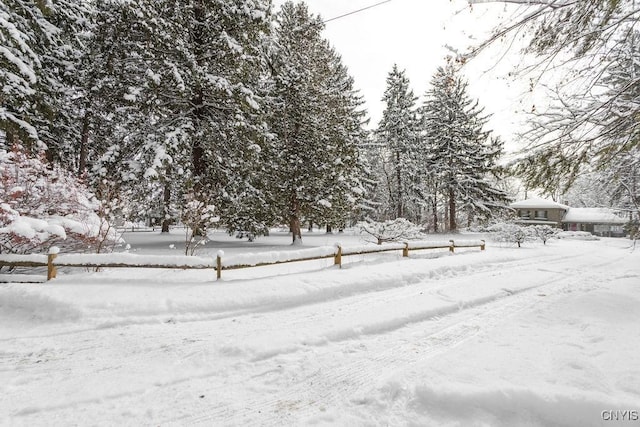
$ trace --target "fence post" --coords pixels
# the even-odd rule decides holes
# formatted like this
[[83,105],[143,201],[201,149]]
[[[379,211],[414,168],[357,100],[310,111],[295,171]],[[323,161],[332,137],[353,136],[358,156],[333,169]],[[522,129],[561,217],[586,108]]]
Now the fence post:
[[405,247],[403,249],[403,257],[408,257],[409,255],[409,244],[408,242],[404,242]]
[[341,245],[337,244],[336,246],[337,250],[334,256],[334,265],[339,265],[341,269],[342,259],[342,249]]
[[450,245],[449,249],[451,253],[454,253],[454,247],[455,245],[454,240],[450,240]]
[[55,264],[54,266],[54,261],[60,251],[56,246],[50,248],[47,257],[47,281],[56,278],[57,274],[57,270]]
[[221,250],[220,249],[217,253],[216,262],[216,277],[218,281],[221,277],[222,267],[222,257],[225,253]]
[[482,242],[480,248],[483,252],[485,249],[485,241],[484,239],[480,241]]

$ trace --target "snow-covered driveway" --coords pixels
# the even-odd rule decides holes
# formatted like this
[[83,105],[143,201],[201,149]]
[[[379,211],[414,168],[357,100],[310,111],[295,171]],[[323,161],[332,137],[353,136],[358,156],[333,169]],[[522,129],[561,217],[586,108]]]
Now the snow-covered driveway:
[[9,425],[428,425],[568,425],[616,425],[604,418],[640,410],[640,250],[631,251],[627,240],[605,239],[601,241],[556,241],[549,245],[517,249],[490,246],[486,252],[471,250],[453,256],[424,254],[408,260],[389,255],[345,265],[342,270],[333,267],[245,280],[241,274],[211,283],[211,272],[117,270],[64,276],[51,285],[0,284],[0,422]]

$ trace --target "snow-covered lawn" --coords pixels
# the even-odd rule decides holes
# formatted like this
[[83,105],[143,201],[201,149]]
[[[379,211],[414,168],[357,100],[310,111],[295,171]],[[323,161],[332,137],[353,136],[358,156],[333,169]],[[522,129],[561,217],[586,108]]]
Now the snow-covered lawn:
[[[451,256],[446,249],[413,253],[405,260],[400,253],[347,257],[341,270],[325,260],[225,272],[221,281],[215,281],[214,270],[111,269],[102,272],[64,271],[50,284],[0,284],[0,423],[8,425],[310,425],[592,426],[617,424],[602,418],[633,417],[640,409],[640,249],[632,251],[628,239],[604,239],[597,241],[562,240],[516,248],[488,243],[487,250],[463,249]],[[203,256],[222,249],[228,254],[288,249],[286,235],[277,234],[251,243],[219,236],[198,253]],[[180,254],[178,234],[137,233],[127,236],[133,253]],[[362,244],[353,236],[316,233],[303,236],[306,246]],[[620,425],[636,425],[638,421],[623,421]]]

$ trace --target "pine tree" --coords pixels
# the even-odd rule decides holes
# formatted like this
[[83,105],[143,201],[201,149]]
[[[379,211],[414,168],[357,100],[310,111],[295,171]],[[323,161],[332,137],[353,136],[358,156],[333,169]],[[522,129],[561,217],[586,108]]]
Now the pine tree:
[[185,87],[185,92],[173,102],[173,120],[184,119],[187,139],[190,149],[190,160],[187,168],[191,190],[201,200],[217,206],[223,224],[229,231],[242,230],[258,235],[267,233],[270,221],[269,209],[263,196],[264,174],[261,164],[267,132],[264,122],[264,102],[261,97],[265,72],[264,51],[270,23],[269,2],[265,0],[220,0],[212,2],[194,0],[187,2],[168,1],[162,17],[170,26],[165,47]]
[[44,3],[21,0],[1,0],[0,6],[0,83],[2,90],[0,108],[0,129],[4,135],[6,148],[21,141],[35,150],[44,148],[38,128],[38,122],[53,109],[46,102],[46,71],[43,65],[43,56],[47,48],[56,43],[55,36],[56,28],[45,18],[50,12],[50,5]]
[[321,119],[324,123],[321,129],[325,147],[321,154],[325,162],[325,168],[319,178],[323,180],[322,193],[318,193],[308,215],[309,220],[326,225],[329,232],[334,228],[343,229],[349,220],[358,214],[359,205],[365,192],[361,178],[364,166],[360,157],[359,146],[366,137],[363,127],[365,112],[361,109],[363,101],[354,88],[354,82],[336,52],[324,41],[327,59],[323,78],[325,85],[323,98],[326,109]]
[[477,102],[471,99],[467,93],[467,83],[459,76],[453,64],[449,62],[445,67],[439,67],[431,81],[431,86],[421,111],[423,116],[425,152],[425,168],[433,172],[433,176],[447,201],[448,231],[456,231],[458,226],[459,207],[466,209],[469,216],[478,215],[491,216],[494,209],[503,206],[507,198],[505,193],[491,185],[488,176],[500,172],[496,163],[502,151],[502,144],[498,139],[490,137],[490,133],[484,129],[487,120]]
[[87,46],[77,65],[79,72],[75,81],[75,137],[74,168],[80,176],[87,175],[102,203],[109,206],[113,216],[118,212],[125,215],[129,212],[128,206],[145,206],[148,213],[151,206],[150,199],[154,192],[155,180],[165,176],[164,172],[173,161],[171,155],[180,151],[172,148],[172,143],[180,138],[170,138],[165,135],[163,125],[160,119],[166,116],[164,105],[160,103],[154,90],[160,83],[160,77],[154,71],[162,60],[157,54],[157,32],[151,23],[155,22],[156,12],[142,1],[122,2],[118,0],[97,0],[93,10],[91,32]]
[[418,122],[416,112],[416,99],[404,71],[400,70],[395,64],[387,79],[387,85],[383,98],[385,105],[382,118],[376,131],[376,137],[381,149],[381,162],[383,185],[388,196],[389,210],[387,214],[390,218],[408,218],[419,220],[418,210],[415,203],[417,191],[416,187],[418,168],[416,161],[418,150]]
[[207,2],[196,0],[190,2],[138,0],[123,2],[116,0],[99,0],[90,52],[85,55],[83,130],[80,137],[79,169],[91,163],[90,172],[97,188],[105,187],[101,194],[126,193],[134,195],[137,203],[158,209],[164,219],[163,230],[167,230],[170,218],[175,216],[188,193],[207,205],[214,204],[229,229],[250,229],[258,235],[266,232],[265,217],[259,212],[265,209],[259,180],[261,147],[266,135],[260,92],[265,68],[261,58],[269,26],[268,3],[260,0]]
[[301,241],[301,221],[305,219],[339,227],[344,226],[347,217],[358,204],[363,188],[358,178],[360,166],[358,144],[363,140],[361,101],[353,89],[353,83],[339,57],[320,34],[323,24],[319,17],[311,17],[306,5],[288,2],[281,8],[276,28],[276,44],[271,63],[273,86],[273,109],[271,121],[275,135],[270,150],[274,178],[273,201],[282,219],[290,225],[294,244]]
[[68,164],[72,163],[73,119],[74,77],[78,74],[77,61],[84,47],[84,35],[90,21],[91,7],[89,2],[66,1],[50,2],[33,2],[14,0],[0,1],[0,45],[4,51],[0,58],[0,79],[4,94],[0,111],[0,127],[10,144],[20,141],[35,152],[46,149],[47,157]]
[[81,60],[88,48],[94,17],[94,1],[61,0],[51,3],[47,19],[56,30],[49,29],[55,36],[53,42],[42,55],[42,66],[46,73],[43,80],[45,89],[42,94],[45,104],[51,107],[46,116],[40,118],[36,125],[40,131],[41,138],[47,147],[47,156],[49,160],[58,162],[70,170],[77,169],[77,146],[82,124],[80,117],[82,110],[78,104],[82,91],[81,85],[83,73],[81,66]]

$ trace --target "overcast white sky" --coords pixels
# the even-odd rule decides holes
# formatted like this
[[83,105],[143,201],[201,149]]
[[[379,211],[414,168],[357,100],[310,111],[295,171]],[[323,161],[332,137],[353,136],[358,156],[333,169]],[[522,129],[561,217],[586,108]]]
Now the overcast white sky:
[[[496,3],[477,5],[471,8],[466,0],[392,0],[374,8],[327,23],[324,35],[336,48],[355,80],[356,86],[364,96],[371,120],[370,128],[376,127],[384,107],[381,100],[386,84],[386,78],[394,63],[406,70],[415,94],[421,97],[427,89],[432,76],[438,66],[443,65],[445,56],[450,53],[445,45],[465,51],[468,46],[478,42],[488,35],[497,21],[511,18],[517,10],[515,6]],[[519,59],[514,53],[500,60],[499,47],[479,59],[473,61],[464,68],[465,75],[470,82],[471,95],[494,116],[489,124],[505,141],[512,151],[515,147],[515,134],[525,117],[522,111],[530,109],[532,102],[526,97],[522,100],[517,96],[526,91],[526,85],[515,82],[506,76]],[[328,19],[377,3],[383,0],[306,0],[311,12]],[[278,8],[285,0],[273,0]]]

